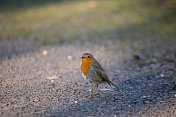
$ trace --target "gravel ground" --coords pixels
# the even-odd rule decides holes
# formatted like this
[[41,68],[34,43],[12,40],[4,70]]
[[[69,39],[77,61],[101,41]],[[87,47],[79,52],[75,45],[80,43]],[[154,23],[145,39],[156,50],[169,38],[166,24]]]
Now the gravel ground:
[[[167,117],[165,116],[174,117],[176,114],[176,98],[175,96],[176,92],[173,85],[175,77],[175,68],[174,57],[172,53],[168,53],[165,51],[158,56],[163,57],[162,61],[158,61],[155,57],[149,60],[145,59],[145,55],[140,55],[140,60],[135,60],[132,54],[128,50],[131,48],[123,49],[118,49],[121,48],[113,44],[104,46],[92,45],[88,44],[84,46],[76,45],[51,46],[33,47],[28,47],[29,49],[18,47],[20,46],[15,46],[7,52],[8,54],[3,54],[7,46],[2,46],[5,48],[0,51],[1,56],[0,69],[0,116],[5,117],[26,116],[24,117],[39,116],[49,116],[47,117],[56,116],[108,116],[112,117],[121,116],[150,116]],[[120,87],[121,92],[117,92],[114,87],[106,84],[100,85],[95,98],[91,99],[87,98],[89,91],[92,87],[90,83],[81,78],[80,69],[80,58],[83,52],[91,52],[98,60],[101,63],[111,80]],[[59,75],[55,80],[45,80],[45,78],[54,75]],[[163,56],[166,52],[168,56]]]

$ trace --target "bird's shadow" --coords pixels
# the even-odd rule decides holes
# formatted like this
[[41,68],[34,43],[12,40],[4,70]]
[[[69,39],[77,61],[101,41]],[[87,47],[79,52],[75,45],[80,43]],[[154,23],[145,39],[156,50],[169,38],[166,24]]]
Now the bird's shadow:
[[99,91],[96,97],[95,98],[82,100],[82,101],[61,110],[55,110],[55,112],[51,115],[54,116],[85,116],[104,115],[113,115],[113,114],[121,116],[124,113],[133,113],[140,110],[141,108],[146,106],[148,104],[154,104],[158,102],[159,101],[168,99],[174,95],[175,91],[173,88],[172,82],[167,80],[166,77],[161,77],[159,73],[156,74],[141,76],[124,81],[118,84],[118,86],[121,90],[121,92],[117,92],[116,90],[109,90]]

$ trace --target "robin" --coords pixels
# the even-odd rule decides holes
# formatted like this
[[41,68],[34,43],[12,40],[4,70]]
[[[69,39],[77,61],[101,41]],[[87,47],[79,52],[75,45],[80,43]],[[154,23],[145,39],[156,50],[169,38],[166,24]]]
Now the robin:
[[118,89],[119,92],[120,90],[115,84],[110,81],[104,70],[97,60],[94,58],[92,54],[88,53],[84,53],[81,58],[82,58],[81,68],[81,72],[84,79],[89,81],[91,83],[95,84],[93,89],[92,92],[91,96],[93,97],[95,93],[95,91],[98,87],[98,85],[104,82],[106,82],[110,85],[112,84],[114,86]]

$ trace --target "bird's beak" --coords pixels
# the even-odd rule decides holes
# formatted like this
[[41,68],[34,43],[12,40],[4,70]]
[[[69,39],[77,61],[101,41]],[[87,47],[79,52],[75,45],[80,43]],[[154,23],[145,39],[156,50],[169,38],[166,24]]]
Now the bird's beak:
[[82,56],[81,58],[84,59],[82,58],[87,58]]

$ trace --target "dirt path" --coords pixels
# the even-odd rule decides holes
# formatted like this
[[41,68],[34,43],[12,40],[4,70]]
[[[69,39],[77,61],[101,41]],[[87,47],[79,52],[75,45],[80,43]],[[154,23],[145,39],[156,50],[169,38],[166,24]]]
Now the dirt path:
[[[174,70],[170,68],[174,66],[173,61],[169,62],[162,61],[158,62],[154,58],[150,61],[142,60],[134,60],[131,53],[125,49],[120,49],[116,46],[112,45],[108,46],[93,46],[89,45],[83,46],[71,46],[65,45],[63,46],[54,46],[37,48],[22,54],[18,56],[14,56],[9,59],[5,59],[1,60],[0,67],[0,116],[4,117],[27,116],[92,116],[134,116],[172,116],[176,115],[176,98],[175,96],[176,92],[174,88],[173,80],[168,80],[168,78],[175,79],[175,75]],[[80,69],[80,56],[85,52],[91,52],[100,62],[106,71],[111,80],[121,88],[121,92],[117,92],[114,87],[109,86],[106,84],[101,85],[94,99],[88,99],[87,96],[92,85],[83,79],[81,78]],[[46,77],[54,75],[58,75],[58,78],[53,80],[45,80]],[[170,60],[174,60],[173,55],[168,53]]]

